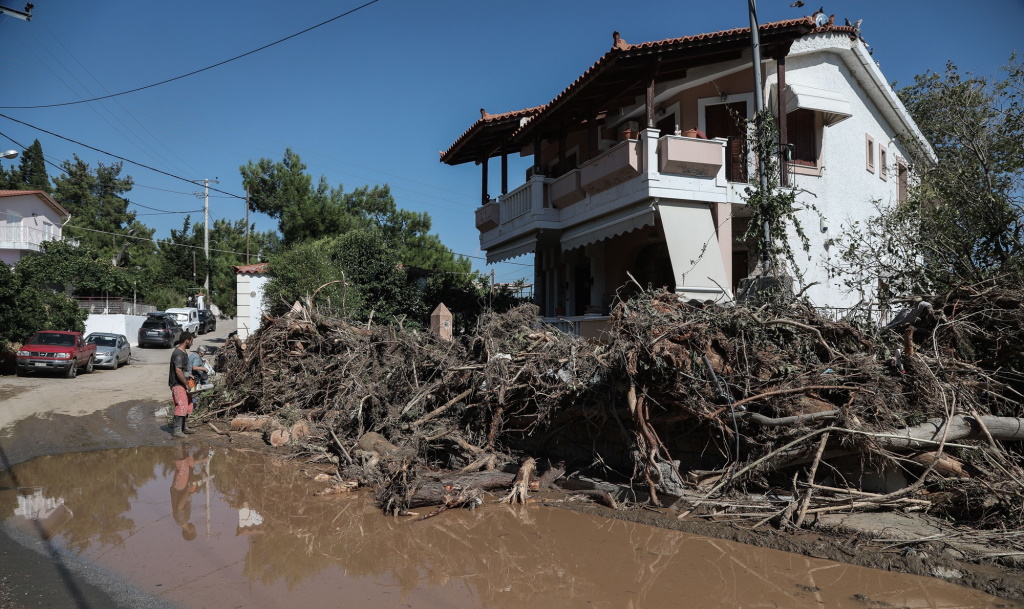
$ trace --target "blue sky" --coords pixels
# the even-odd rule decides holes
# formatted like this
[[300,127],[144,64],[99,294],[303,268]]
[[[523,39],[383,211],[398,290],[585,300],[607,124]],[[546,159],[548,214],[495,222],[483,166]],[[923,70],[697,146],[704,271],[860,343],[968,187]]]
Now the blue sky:
[[[747,26],[746,1],[653,3],[448,0],[380,0],[354,14],[238,61],[169,84],[99,102],[47,109],[0,109],[0,113],[181,177],[219,179],[218,189],[243,195],[238,166],[261,157],[279,160],[287,146],[299,153],[312,173],[348,190],[367,184],[390,184],[400,207],[429,212],[444,243],[456,252],[481,257],[472,213],[479,201],[480,171],[475,165],[449,167],[438,162],[438,151],[445,149],[479,117],[479,107],[496,113],[545,104],[610,48],[614,29],[631,43]],[[199,69],[270,43],[361,5],[364,1],[308,0],[298,3],[245,0],[142,2],[135,0],[36,0],[31,22],[0,16],[0,106],[26,106],[74,101],[143,86]],[[839,21],[863,19],[862,32],[888,80],[908,85],[915,74],[943,69],[947,59],[980,74],[993,74],[1015,50],[1023,50],[1024,0],[995,0],[973,4],[943,0],[858,0],[824,5]],[[157,209],[180,212],[202,208],[194,185],[126,163],[124,172],[137,181],[130,200]],[[39,138],[49,159],[57,163],[76,154],[91,164],[116,160],[0,117],[0,133],[26,145]],[[811,14],[818,7],[789,8],[789,0],[757,3],[761,23]],[[529,256],[489,267],[476,258],[477,269],[495,269],[498,282],[532,276]],[[133,208],[162,238],[181,223],[184,213],[151,215],[151,209]],[[214,218],[244,218],[242,201],[213,192],[210,209]],[[276,228],[274,220],[253,216],[260,230]],[[514,164],[509,186],[522,183],[520,168]],[[0,4],[21,9],[25,0],[0,0]],[[0,149],[18,147],[0,135]],[[492,195],[498,192],[497,171],[492,171]]]

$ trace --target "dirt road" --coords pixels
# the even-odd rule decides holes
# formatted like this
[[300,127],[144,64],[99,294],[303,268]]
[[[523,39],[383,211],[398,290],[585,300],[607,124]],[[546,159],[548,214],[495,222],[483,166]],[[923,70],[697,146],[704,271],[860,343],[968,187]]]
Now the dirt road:
[[[35,416],[42,417],[58,414],[78,416],[97,412],[108,408],[112,405],[129,401],[169,401],[169,391],[167,385],[168,367],[171,349],[133,347],[131,363],[116,370],[96,369],[92,374],[81,374],[73,380],[54,375],[31,375],[26,377],[0,376],[0,435],[19,421]],[[221,320],[216,331],[198,337],[193,348],[206,344],[208,349],[215,350],[224,343],[229,333],[236,329],[233,320]]]

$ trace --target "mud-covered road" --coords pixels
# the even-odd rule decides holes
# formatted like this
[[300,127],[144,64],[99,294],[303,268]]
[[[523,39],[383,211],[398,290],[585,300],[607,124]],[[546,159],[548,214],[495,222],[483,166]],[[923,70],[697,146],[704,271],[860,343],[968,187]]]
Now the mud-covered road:
[[[99,369],[72,379],[52,375],[0,376],[0,472],[39,456],[138,446],[171,445],[162,411],[170,400],[166,381],[171,349],[133,348],[131,363],[116,370]],[[116,575],[79,562],[70,554],[54,553],[51,547],[36,540],[14,539],[10,530],[0,528],[0,608],[50,607],[56,609],[90,607],[165,607],[165,602],[140,592]],[[216,331],[199,337],[196,343],[216,349],[235,328],[233,321],[221,321]]]

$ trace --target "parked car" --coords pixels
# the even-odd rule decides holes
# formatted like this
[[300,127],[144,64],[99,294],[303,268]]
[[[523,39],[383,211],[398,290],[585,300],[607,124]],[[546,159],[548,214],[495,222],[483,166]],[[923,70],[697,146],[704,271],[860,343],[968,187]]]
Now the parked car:
[[184,330],[177,322],[175,318],[167,315],[155,315],[150,313],[139,330],[138,339],[139,346],[157,345],[165,347],[170,347],[177,343],[178,339]]
[[216,330],[216,316],[208,309],[199,309],[198,312],[200,324],[199,329],[200,334],[211,332]]
[[54,331],[39,331],[17,352],[17,365],[16,374],[20,376],[35,371],[61,372],[68,378],[76,378],[79,366],[86,373],[92,373],[95,361],[96,345],[85,343],[80,332]]
[[123,335],[108,333],[91,333],[85,337],[86,344],[96,344],[95,367],[108,367],[116,370],[120,365],[129,363],[131,356],[131,347],[127,338]]
[[183,329],[183,331],[187,331],[193,334],[198,334],[200,323],[198,309],[193,307],[188,307],[184,308],[172,308],[168,309],[164,312],[167,317],[173,317]]

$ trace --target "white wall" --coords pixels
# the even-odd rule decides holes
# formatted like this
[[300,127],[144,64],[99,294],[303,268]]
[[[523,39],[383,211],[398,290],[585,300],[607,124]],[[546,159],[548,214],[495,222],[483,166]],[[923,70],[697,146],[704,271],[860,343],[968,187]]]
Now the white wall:
[[138,346],[138,332],[147,316],[115,314],[90,314],[85,322],[85,334],[96,332],[119,334],[125,335],[132,346]]
[[264,287],[269,279],[266,275],[258,274],[241,273],[237,275],[236,312],[236,322],[238,337],[244,340],[259,328],[263,313],[266,309],[264,301]]
[[[865,285],[862,292],[851,292],[841,286],[838,280],[829,279],[825,262],[837,254],[836,248],[825,248],[826,241],[837,236],[851,221],[862,221],[876,212],[872,201],[896,202],[898,194],[898,177],[895,170],[897,159],[908,159],[907,149],[897,137],[898,132],[861,86],[846,61],[854,59],[849,39],[811,41],[819,48],[800,49],[803,40],[794,45],[792,53],[787,59],[786,83],[801,84],[841,94],[849,103],[852,116],[831,126],[824,126],[821,144],[822,175],[791,175],[794,187],[798,189],[798,217],[810,242],[810,260],[795,235],[790,235],[790,242],[804,276],[804,284],[819,282],[805,292],[813,303],[824,306],[845,307],[873,298],[876,284]],[[874,139],[875,169],[873,173],[866,169],[866,134]],[[888,167],[881,167],[878,161],[878,146],[886,147]],[[827,220],[827,232],[821,232],[821,216]],[[769,71],[771,75],[769,87],[774,81],[774,64]],[[886,180],[880,179],[883,171],[887,172]]]

